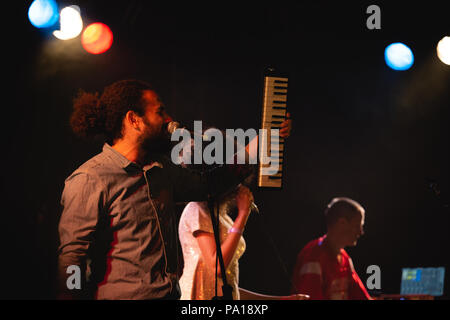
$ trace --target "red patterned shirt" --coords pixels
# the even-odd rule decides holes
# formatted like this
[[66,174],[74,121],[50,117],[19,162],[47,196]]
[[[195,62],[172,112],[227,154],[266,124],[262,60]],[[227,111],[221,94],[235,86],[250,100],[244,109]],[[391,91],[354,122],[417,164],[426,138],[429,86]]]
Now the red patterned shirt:
[[343,248],[340,253],[342,257],[340,262],[324,247],[323,242],[326,236],[324,236],[308,243],[298,255],[293,277],[293,293],[309,294],[312,300],[367,300],[371,298],[355,270],[351,259]]

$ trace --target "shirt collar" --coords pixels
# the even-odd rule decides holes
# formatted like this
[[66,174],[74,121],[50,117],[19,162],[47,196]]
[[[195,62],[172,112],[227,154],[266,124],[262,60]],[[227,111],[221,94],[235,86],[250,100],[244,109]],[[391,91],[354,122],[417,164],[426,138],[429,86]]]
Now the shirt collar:
[[104,153],[115,163],[120,167],[128,171],[128,169],[134,168],[139,169],[141,169],[139,165],[129,160],[107,143],[106,142],[103,146],[103,153]]
[[149,165],[147,165],[143,167],[136,163],[129,160],[119,152],[113,148],[108,143],[104,143],[103,148],[103,153],[104,153],[114,162],[120,167],[127,171],[127,172],[137,170],[141,171],[144,170],[148,170],[153,167],[156,166],[163,168],[163,167],[162,163],[158,162],[154,162]]

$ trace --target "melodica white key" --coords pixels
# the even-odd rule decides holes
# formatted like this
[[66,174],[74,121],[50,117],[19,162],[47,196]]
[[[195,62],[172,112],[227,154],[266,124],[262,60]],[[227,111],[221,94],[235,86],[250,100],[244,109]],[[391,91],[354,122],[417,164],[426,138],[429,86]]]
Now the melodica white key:
[[[264,76],[264,83],[263,100],[262,121],[261,128],[267,130],[267,155],[270,159],[270,164],[264,164],[259,161],[258,183],[258,187],[281,188],[282,186],[283,171],[284,139],[280,137],[274,137],[270,135],[270,129],[279,129],[282,122],[286,119],[287,106],[288,77],[268,76]],[[278,148],[274,149],[271,148],[271,140],[279,138],[279,143]],[[277,165],[278,163],[278,170],[269,174],[264,174],[268,167],[273,167]],[[265,143],[264,138],[263,137],[259,143]]]

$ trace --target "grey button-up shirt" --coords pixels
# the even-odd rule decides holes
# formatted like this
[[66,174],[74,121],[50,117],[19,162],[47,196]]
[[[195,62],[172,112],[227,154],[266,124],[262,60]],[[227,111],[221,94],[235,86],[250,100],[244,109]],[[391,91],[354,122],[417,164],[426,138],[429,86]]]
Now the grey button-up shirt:
[[59,249],[59,273],[63,283],[68,276],[66,272],[68,265],[78,265],[93,287],[97,299],[153,299],[169,297],[177,298],[179,293],[178,280],[178,260],[180,256],[178,248],[177,219],[174,213],[174,202],[207,200],[208,193],[221,193],[241,179],[242,172],[222,167],[209,176],[196,174],[173,164],[169,159],[162,157],[148,166],[142,167],[126,158],[106,143],[102,152],[89,160],[81,166],[66,179],[61,201],[63,209],[59,225],[60,244]]

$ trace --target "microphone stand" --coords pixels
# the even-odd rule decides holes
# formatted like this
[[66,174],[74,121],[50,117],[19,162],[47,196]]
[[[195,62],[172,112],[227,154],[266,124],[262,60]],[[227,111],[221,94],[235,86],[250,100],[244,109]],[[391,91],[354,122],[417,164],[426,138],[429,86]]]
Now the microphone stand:
[[[211,196],[208,200],[208,206],[210,213],[212,223],[213,227],[215,240],[216,244],[216,267],[215,271],[216,277],[216,296],[213,297],[212,300],[233,300],[232,292],[233,288],[228,284],[226,276],[226,271],[223,259],[220,240],[219,225],[220,221],[219,214],[219,209],[215,210],[217,206],[216,202]],[[220,264],[221,270],[221,274],[223,282],[222,290],[223,296],[221,297],[217,296],[217,258]]]

